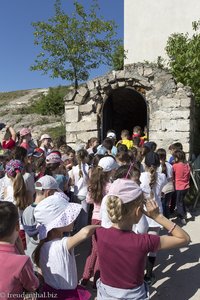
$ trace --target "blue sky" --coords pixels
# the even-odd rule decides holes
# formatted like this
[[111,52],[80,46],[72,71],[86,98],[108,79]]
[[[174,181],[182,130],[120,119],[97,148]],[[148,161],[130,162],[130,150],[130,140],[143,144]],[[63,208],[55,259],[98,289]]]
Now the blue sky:
[[[33,35],[34,29],[30,22],[45,21],[54,15],[54,0],[0,0],[0,36],[1,40],[0,47],[0,92],[12,91],[37,88],[46,88],[66,84],[66,82],[59,79],[52,79],[47,75],[42,75],[42,73],[38,71],[30,71],[30,67],[34,62],[39,51],[39,47],[34,46],[34,39]],[[117,31],[118,37],[123,39],[123,0],[98,0],[101,15],[107,20],[114,20],[118,26],[118,30]],[[97,70],[92,71],[90,78],[96,77],[102,75],[109,70],[107,67],[103,66]],[[62,0],[64,6],[71,11],[73,6],[73,0]],[[79,0],[83,5],[87,5],[91,0]]]

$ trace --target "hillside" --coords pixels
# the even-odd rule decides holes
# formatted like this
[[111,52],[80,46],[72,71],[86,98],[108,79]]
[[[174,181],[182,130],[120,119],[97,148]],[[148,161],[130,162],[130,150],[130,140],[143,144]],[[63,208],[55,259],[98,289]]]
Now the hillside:
[[24,90],[12,92],[6,92],[0,93],[0,122],[8,124],[13,127],[17,132],[23,127],[27,127],[31,128],[32,133],[34,140],[38,139],[42,133],[52,133],[55,137],[57,131],[57,135],[59,135],[59,130],[63,123],[64,125],[64,118],[51,116],[35,114],[31,114],[23,113],[23,108],[27,108],[29,106],[35,101],[39,99],[42,94],[46,94],[48,92],[48,88],[46,89],[40,89]]

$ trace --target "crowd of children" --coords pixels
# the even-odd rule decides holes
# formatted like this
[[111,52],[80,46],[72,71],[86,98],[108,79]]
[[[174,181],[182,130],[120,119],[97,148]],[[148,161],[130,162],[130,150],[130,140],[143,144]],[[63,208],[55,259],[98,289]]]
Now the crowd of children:
[[[135,126],[131,135],[125,128],[121,133],[121,139],[117,143],[115,130],[109,130],[105,139],[99,144],[98,138],[93,137],[84,145],[75,150],[64,141],[59,145],[54,144],[49,134],[44,134],[39,138],[38,143],[34,142],[29,128],[22,128],[17,135],[12,127],[0,123],[0,131],[5,127],[6,133],[1,139],[0,161],[0,285],[1,299],[24,299],[26,293],[33,292],[36,298],[45,299],[48,292],[48,299],[88,300],[92,298],[87,288],[88,282],[93,279],[93,288],[97,290],[97,300],[116,299],[149,299],[148,289],[156,280],[153,270],[157,252],[161,249],[167,249],[187,245],[190,241],[190,237],[179,225],[186,225],[189,213],[185,203],[185,198],[190,186],[190,167],[186,159],[181,143],[175,143],[169,146],[171,157],[167,162],[167,149],[157,149],[156,143],[147,140],[146,128],[143,135],[141,127]],[[78,279],[74,248],[87,238],[91,238],[92,242],[89,256],[87,257],[82,277]],[[161,227],[168,231],[168,235],[160,235]],[[175,223],[169,219],[176,213],[177,219]]]

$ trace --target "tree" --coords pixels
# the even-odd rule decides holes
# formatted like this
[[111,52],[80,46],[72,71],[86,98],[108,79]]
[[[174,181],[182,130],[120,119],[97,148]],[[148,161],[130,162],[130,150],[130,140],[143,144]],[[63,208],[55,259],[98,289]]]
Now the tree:
[[85,9],[78,1],[74,1],[74,13],[69,15],[62,10],[60,0],[56,0],[55,5],[55,16],[48,19],[48,22],[34,22],[32,24],[35,29],[34,36],[34,44],[41,46],[42,50],[37,56],[35,63],[31,68],[31,70],[39,70],[46,74],[50,72],[52,78],[60,77],[73,82],[76,90],[80,81],[84,81],[88,79],[90,70],[98,68],[100,65],[105,64],[111,65],[111,58],[113,50],[120,42],[116,37],[116,26],[114,21],[105,21],[103,17],[98,17],[98,13],[100,9],[96,0],[92,0],[92,5],[87,13]]
[[173,74],[177,81],[182,83],[191,87],[195,95],[196,100],[199,105],[200,103],[200,85],[199,81],[200,75],[200,35],[199,31],[200,27],[200,20],[192,23],[192,28],[194,32],[191,38],[188,33],[182,34],[184,33],[174,33],[169,37],[167,42],[166,51],[169,57],[169,65],[171,68]]
[[120,44],[116,46],[112,55],[112,65],[113,69],[117,71],[118,70],[123,70],[124,66],[124,60],[126,57],[127,51],[124,50],[124,46],[121,44]]

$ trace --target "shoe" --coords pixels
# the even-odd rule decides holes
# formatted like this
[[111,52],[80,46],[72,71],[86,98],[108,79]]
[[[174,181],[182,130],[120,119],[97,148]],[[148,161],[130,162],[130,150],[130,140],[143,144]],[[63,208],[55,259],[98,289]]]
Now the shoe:
[[182,225],[186,225],[187,223],[185,218],[182,218],[180,221]]
[[156,282],[156,278],[154,274],[152,274],[151,277],[147,277],[145,274],[144,279],[144,281],[149,285],[147,286],[151,286]]
[[80,278],[79,284],[84,287],[87,285],[88,281],[88,279],[86,279],[82,278],[81,280]]
[[186,214],[186,218],[187,220],[192,218],[192,216],[190,212],[187,212]]

